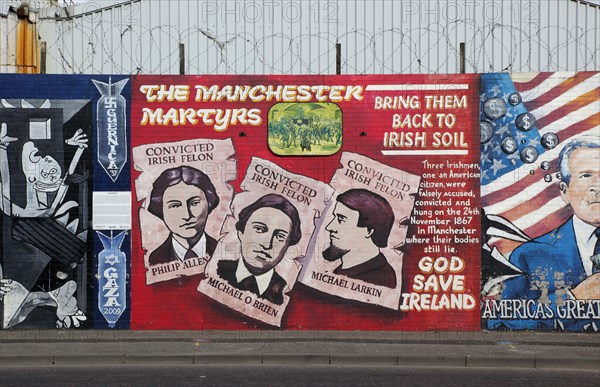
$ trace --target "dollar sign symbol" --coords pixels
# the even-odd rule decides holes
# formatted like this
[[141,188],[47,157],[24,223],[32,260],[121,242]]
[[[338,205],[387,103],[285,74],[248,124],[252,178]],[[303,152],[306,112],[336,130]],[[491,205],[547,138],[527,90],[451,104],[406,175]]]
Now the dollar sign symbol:
[[526,161],[532,163],[534,159],[534,155],[532,149],[527,149],[526,152]]
[[526,131],[529,130],[530,126],[531,126],[530,119],[528,115],[527,115],[523,118],[524,126],[523,124],[525,132]]

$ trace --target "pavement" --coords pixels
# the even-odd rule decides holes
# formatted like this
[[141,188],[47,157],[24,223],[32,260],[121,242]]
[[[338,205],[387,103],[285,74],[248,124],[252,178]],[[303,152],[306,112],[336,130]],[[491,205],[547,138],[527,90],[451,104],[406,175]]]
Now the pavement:
[[600,370],[600,334],[582,333],[482,331],[470,332],[324,331],[138,331],[113,330],[0,330],[0,366],[41,365],[141,364],[266,364],[331,365],[375,365],[473,367],[491,367]]

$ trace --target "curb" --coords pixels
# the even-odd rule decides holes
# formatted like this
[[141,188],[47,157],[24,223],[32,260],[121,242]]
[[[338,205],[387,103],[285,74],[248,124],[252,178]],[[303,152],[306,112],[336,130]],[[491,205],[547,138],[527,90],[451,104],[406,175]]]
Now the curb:
[[390,331],[362,331],[358,333],[353,331],[233,331],[211,330],[183,331],[114,331],[104,330],[84,331],[62,330],[0,330],[0,343],[49,343],[68,342],[107,343],[116,342],[120,343],[155,342],[206,342],[215,343],[314,342],[384,344],[421,344],[484,345],[497,345],[501,344],[582,347],[600,347],[600,336],[592,333],[548,332],[513,331],[441,332],[432,331],[420,332]]
[[475,368],[479,367],[502,368],[557,369],[574,369],[596,371],[600,371],[600,362],[595,359],[526,358],[512,357],[496,357],[445,356],[431,357],[420,356],[365,355],[282,354],[234,354],[219,353],[215,354],[181,354],[159,355],[124,354],[113,354],[70,356],[59,355],[49,356],[0,356],[0,367],[16,366],[87,365],[118,365],[122,364],[135,365],[169,364],[174,365],[229,365],[234,364],[257,365],[322,365],[355,366],[359,365],[400,366],[459,367]]

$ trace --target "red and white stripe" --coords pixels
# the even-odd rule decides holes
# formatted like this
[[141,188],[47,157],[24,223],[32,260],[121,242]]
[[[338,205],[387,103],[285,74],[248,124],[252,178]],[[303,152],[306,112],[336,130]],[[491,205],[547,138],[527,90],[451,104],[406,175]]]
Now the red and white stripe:
[[[503,216],[511,221],[531,237],[536,237],[558,226],[571,215],[571,211],[560,197],[556,173],[559,172],[558,155],[566,143],[578,136],[585,134],[600,136],[600,72],[591,72],[563,73],[539,73],[529,80],[520,82],[518,77],[512,78],[517,90],[521,95],[526,108],[535,116],[540,135],[551,132],[555,133],[559,136],[560,144],[555,148],[540,155],[535,164],[527,165],[505,174],[491,183],[481,187],[481,204],[487,213]],[[542,161],[548,161],[552,164],[550,170],[545,171],[538,167]],[[554,178],[551,183],[544,182],[544,177],[548,173]],[[536,173],[530,175],[532,168]]]

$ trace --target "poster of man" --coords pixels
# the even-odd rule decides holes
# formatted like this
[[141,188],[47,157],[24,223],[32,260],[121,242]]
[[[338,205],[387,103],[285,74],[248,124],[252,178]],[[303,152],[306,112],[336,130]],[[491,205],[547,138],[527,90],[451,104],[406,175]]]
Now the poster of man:
[[324,229],[329,233],[330,245],[321,253],[327,261],[342,261],[333,273],[377,285],[392,288],[396,287],[396,273],[385,257],[381,252],[381,248],[387,247],[389,235],[394,222],[394,214],[391,206],[387,200],[380,195],[364,189],[351,189],[337,196],[335,206],[332,213],[333,218]]
[[559,154],[560,180],[558,187],[562,200],[572,209],[572,214],[564,223],[548,232],[520,245],[510,255],[509,262],[524,273],[507,280],[502,284],[501,300],[533,300],[544,307],[531,318],[492,318],[488,320],[488,325],[493,328],[501,324],[512,329],[522,329],[533,328],[554,329],[557,323],[562,329],[573,330],[591,329],[597,331],[600,327],[600,319],[592,314],[566,314],[570,304],[579,304],[588,300],[600,300],[600,135],[582,135],[566,143]]
[[187,259],[206,256],[211,257],[216,245],[216,240],[205,233],[204,229],[209,215],[219,203],[219,198],[209,177],[202,172],[192,167],[182,166],[165,170],[154,183],[148,210],[150,213],[163,220],[170,232],[169,238],[148,256],[150,265],[163,264],[179,260],[183,261]]
[[301,238],[301,222],[297,209],[285,198],[276,194],[268,194],[241,210],[236,225],[240,247],[241,258],[235,261],[223,260],[218,262],[217,274],[237,289],[250,291],[258,296],[278,305],[283,304],[283,291],[287,285],[286,281],[279,275],[275,269],[285,255],[289,247],[297,244]]
[[[481,138],[481,202],[485,215],[483,222],[484,243],[482,258],[482,325],[488,329],[596,331],[600,328],[600,309],[599,278],[595,273],[594,258],[599,252],[597,229],[600,223],[600,131],[594,118],[599,106],[598,93],[594,93],[600,75],[596,72],[581,73],[523,74],[482,74],[480,80],[480,113],[481,127],[486,136]],[[557,91],[552,84],[542,82],[534,87],[530,80],[548,76],[565,85],[554,97],[547,97]],[[567,114],[568,107],[580,100],[582,95],[590,90],[582,114]],[[490,105],[503,107],[498,114]],[[509,141],[517,148],[503,146]]]
[[341,167],[335,173],[331,180],[331,185],[337,192],[320,222],[316,237],[313,237],[315,249],[311,249],[303,261],[303,268],[300,278],[301,282],[318,290],[351,300],[397,309],[400,298],[401,288],[402,253],[397,247],[404,243],[407,229],[398,221],[409,217],[415,202],[411,195],[417,193],[420,177],[383,164],[359,154],[344,152],[341,158]]
[[214,257],[206,267],[205,274],[207,278],[201,281],[198,291],[243,314],[270,325],[280,326],[285,310],[290,299],[289,293],[294,286],[301,268],[297,258],[306,254],[310,238],[315,228],[314,222],[323,212],[334,191],[329,185],[307,177],[289,172],[271,161],[253,157],[241,186],[243,192],[235,194],[230,213],[225,222],[221,233],[224,237],[219,241]]
[[234,153],[231,140],[214,140],[197,139],[170,143],[144,145],[134,148],[133,153],[135,168],[143,172],[136,180],[136,191],[138,200],[143,202],[139,209],[140,224],[147,271],[146,276],[147,284],[170,280],[182,276],[189,276],[203,273],[205,265],[214,253],[217,243],[220,228],[232,198],[232,191],[227,182],[236,176],[225,172],[235,170],[235,161],[231,157]]

